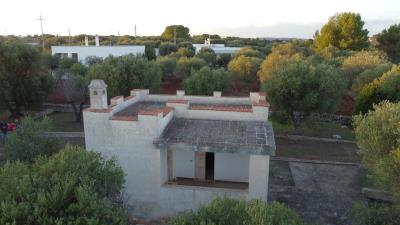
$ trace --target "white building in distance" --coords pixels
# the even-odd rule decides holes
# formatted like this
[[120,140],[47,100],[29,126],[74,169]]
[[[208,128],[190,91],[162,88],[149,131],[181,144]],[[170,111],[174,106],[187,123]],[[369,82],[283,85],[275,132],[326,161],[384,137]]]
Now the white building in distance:
[[86,64],[86,58],[92,56],[104,58],[110,55],[118,57],[119,56],[130,54],[141,55],[145,53],[145,45],[138,45],[116,46],[100,46],[99,39],[96,35],[96,45],[93,46],[89,46],[87,36],[85,39],[85,46],[51,46],[52,55],[58,55],[62,57],[76,58],[80,62]]
[[93,80],[89,86],[91,106],[83,112],[86,149],[101,152],[106,158],[115,157],[126,173],[126,181],[123,193],[124,201],[132,215],[137,217],[156,218],[167,216],[186,210],[196,210],[199,206],[211,202],[216,196],[247,199],[258,198],[267,202],[270,155],[275,156],[275,142],[271,123],[267,122],[269,106],[263,92],[252,92],[249,97],[223,97],[220,92],[214,92],[214,96],[188,96],[182,91],[177,91],[177,95],[163,95],[149,94],[149,90],[133,89],[128,97],[118,96],[111,98],[111,105],[107,104],[107,87],[103,80]]
[[224,54],[228,54],[232,55],[237,51],[241,49],[241,47],[225,47],[225,44],[211,44],[211,43],[210,39],[206,39],[204,43],[205,44],[193,44],[195,51],[196,55],[202,48],[209,48],[213,50],[217,55]]

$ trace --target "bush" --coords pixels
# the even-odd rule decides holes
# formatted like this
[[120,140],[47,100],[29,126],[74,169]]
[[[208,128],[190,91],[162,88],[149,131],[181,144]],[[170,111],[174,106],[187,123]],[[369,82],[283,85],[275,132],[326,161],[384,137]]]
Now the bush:
[[349,217],[351,221],[352,221],[354,225],[396,225],[400,224],[400,205],[392,205],[380,203],[373,203],[368,205],[357,203],[353,207],[349,212]]
[[214,66],[216,62],[217,57],[213,49],[206,47],[202,47],[197,55],[197,56],[205,61],[206,61],[209,66]]
[[161,81],[161,76],[162,72],[160,66],[154,61],[150,61],[143,57],[131,55],[124,55],[126,56],[117,57],[109,56],[102,62],[91,66],[87,75],[88,79],[92,80],[95,79],[103,79],[108,86],[108,90],[109,96],[125,95],[129,95],[130,90],[134,88],[147,88],[152,91],[156,91],[159,89]]
[[40,155],[44,156],[48,156],[54,154],[59,148],[58,140],[56,138],[48,137],[43,137],[43,132],[48,132],[52,130],[52,125],[50,119],[46,117],[39,121],[35,121],[32,117],[23,117],[19,126],[16,131],[12,132],[6,140],[4,148],[4,157],[6,160],[15,161],[19,160],[20,161],[31,163]]
[[228,68],[229,71],[232,75],[232,80],[235,82],[252,82],[257,80],[257,73],[260,67],[260,65],[262,61],[260,58],[254,57],[248,57],[244,55],[241,55],[237,57],[232,59],[229,63]]
[[162,71],[162,76],[165,77],[174,75],[174,72],[176,68],[177,63],[177,59],[175,57],[171,57],[165,56],[164,57],[160,57],[157,61],[157,62],[160,67]]
[[222,69],[213,70],[206,66],[195,72],[194,74],[183,82],[184,89],[187,94],[194,95],[212,95],[214,91],[221,91],[223,92],[227,90],[230,84],[229,83],[230,75],[226,70]]
[[99,153],[91,152],[79,147],[67,146],[58,153],[48,158],[40,157],[34,164],[30,165],[19,162],[12,163],[8,162],[0,168],[0,200],[1,204],[0,211],[0,224],[48,225],[63,224],[97,224],[101,225],[120,224],[127,224],[127,217],[125,211],[121,208],[112,205],[111,198],[119,194],[124,182],[124,174],[121,168],[114,159],[104,160]]
[[186,57],[182,57],[178,59],[175,72],[175,75],[180,78],[185,78],[190,76],[192,72],[192,71],[196,71],[201,69],[202,67],[207,65],[207,62],[202,59],[196,57],[188,58]]
[[159,49],[159,54],[160,56],[164,56],[168,55],[177,51],[178,49],[177,45],[173,44],[175,43],[169,42],[164,42],[160,44]]
[[300,225],[304,225],[299,216],[292,210],[276,202],[269,203],[267,204],[259,200],[253,200],[247,203],[243,200],[235,200],[227,198],[215,198],[210,204],[200,207],[198,211],[194,213],[185,212],[178,215],[171,220],[171,225],[195,225],[202,224],[225,225]]
[[396,102],[400,100],[400,66],[393,66],[391,70],[380,77],[376,78],[374,81],[363,87],[356,100],[354,109],[354,113],[364,113],[368,112],[368,110],[372,109],[373,105],[385,100],[391,101],[392,102]]

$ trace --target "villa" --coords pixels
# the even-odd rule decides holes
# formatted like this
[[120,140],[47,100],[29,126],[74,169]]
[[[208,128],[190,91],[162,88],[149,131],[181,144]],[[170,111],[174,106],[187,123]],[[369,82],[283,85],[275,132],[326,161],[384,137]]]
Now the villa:
[[247,199],[258,198],[267,202],[270,157],[275,155],[275,144],[272,126],[268,119],[269,106],[264,92],[251,92],[248,97],[223,97],[220,92],[214,92],[214,96],[187,96],[184,91],[177,91],[176,95],[166,95],[150,94],[149,90],[133,89],[128,97],[118,96],[111,98],[109,106],[107,99],[107,85],[101,80],[92,80],[89,86],[90,92],[90,107],[83,112],[86,149],[101,152],[106,158],[115,157],[126,173],[126,181],[123,195],[124,201],[132,215],[153,218],[172,215],[178,212],[197,209],[200,205],[211,202],[216,196],[224,196]]

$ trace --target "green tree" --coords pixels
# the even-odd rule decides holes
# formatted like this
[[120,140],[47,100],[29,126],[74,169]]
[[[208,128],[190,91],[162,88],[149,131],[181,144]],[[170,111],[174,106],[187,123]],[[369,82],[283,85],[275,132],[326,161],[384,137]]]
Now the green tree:
[[357,144],[360,150],[362,157],[362,166],[367,170],[369,177],[371,177],[376,187],[392,193],[396,201],[392,204],[379,203],[371,204],[363,204],[359,203],[354,206],[349,214],[350,218],[355,225],[377,225],[379,224],[396,225],[400,223],[400,217],[399,213],[400,207],[400,179],[399,181],[400,168],[400,103],[392,103],[385,101],[373,106],[374,110],[369,111],[366,115],[358,115],[353,117]]
[[176,68],[177,63],[177,59],[174,57],[165,56],[163,57],[158,58],[157,62],[160,67],[162,71],[162,76],[165,77],[174,75],[174,72]]
[[212,67],[216,63],[216,59],[217,57],[213,49],[206,47],[202,47],[197,55],[197,57],[198,57],[202,59],[207,62],[208,65]]
[[304,46],[298,42],[291,42],[277,45],[273,47],[271,52],[260,65],[260,69],[258,73],[258,76],[261,81],[265,81],[269,79],[270,74],[276,70],[280,65],[291,58],[310,55],[310,49]]
[[17,130],[11,133],[7,138],[4,147],[4,160],[16,161],[17,160],[25,162],[31,163],[35,160],[38,155],[48,156],[51,155],[57,151],[59,146],[57,139],[50,137],[44,137],[42,133],[52,131],[52,124],[50,120],[46,117],[39,121],[36,121],[31,117],[28,116],[21,119],[21,123]]
[[243,55],[249,57],[257,57],[259,58],[266,57],[262,55],[260,51],[257,50],[252,48],[253,47],[245,47],[235,52],[234,57],[237,57]]
[[219,54],[217,57],[216,66],[218,68],[227,68],[229,63],[231,59],[231,54],[226,54],[227,53],[223,54]]
[[332,65],[322,64],[313,65],[306,59],[301,58],[297,59],[291,59],[282,64],[271,74],[269,79],[264,84],[264,88],[268,94],[268,98],[272,106],[277,110],[281,110],[287,114],[293,123],[295,131],[300,125],[301,119],[313,112],[335,112],[339,102],[343,95],[347,84],[347,81],[342,72]]
[[368,31],[367,29],[364,29],[364,22],[361,18],[360,14],[356,13],[348,12],[342,12],[344,13],[339,13],[330,18],[328,22],[323,26],[319,32],[317,31],[314,44],[317,49],[321,50],[329,46],[333,46],[340,49],[357,50],[365,49],[369,46]]
[[125,95],[129,95],[130,90],[134,88],[147,88],[152,91],[156,91],[159,89],[161,81],[161,76],[162,72],[160,66],[154,61],[149,61],[143,57],[131,55],[127,55],[119,57],[108,56],[102,63],[98,63],[90,67],[87,76],[89,80],[98,79],[102,79],[107,83],[109,96]]
[[52,77],[44,67],[41,61],[41,56],[38,50],[31,46],[17,42],[12,44],[4,44],[0,43],[0,101],[5,105],[12,114],[13,117],[19,117],[22,115],[21,108],[23,106],[37,105],[44,101],[50,92],[52,87]]
[[166,56],[177,51],[178,49],[177,45],[173,44],[175,43],[168,42],[164,42],[159,45],[159,55],[162,56]]
[[400,67],[395,65],[391,70],[385,73],[381,76],[377,78],[372,82],[364,86],[361,90],[358,96],[357,96],[354,108],[354,113],[358,114],[359,113],[365,113],[372,109],[374,104],[376,104],[382,101],[387,100],[392,102],[396,102],[400,100]]
[[120,225],[127,224],[127,216],[124,210],[111,202],[114,197],[118,196],[124,182],[124,172],[114,159],[108,160],[103,159],[99,153],[88,151],[80,147],[68,146],[48,158],[40,157],[31,165],[20,162],[8,162],[0,167],[0,198],[1,205],[0,210],[0,224],[33,225],[39,224],[43,225],[66,224],[116,224]]
[[305,225],[298,214],[297,214],[292,210],[277,202],[265,203],[260,200],[253,200],[247,203],[243,200],[237,200],[226,198],[215,198],[210,204],[200,207],[197,212],[189,212],[181,213],[174,217],[171,222],[171,225],[188,225],[203,224],[224,225],[241,224],[264,225],[279,225],[283,224],[294,225]]
[[213,70],[206,66],[195,72],[191,76],[183,81],[183,85],[185,92],[190,95],[212,95],[214,91],[219,91],[224,92],[229,88],[230,82],[230,75],[225,69],[221,69]]
[[197,57],[188,58],[186,57],[182,57],[178,59],[176,67],[175,74],[178,78],[185,78],[190,76],[192,72],[192,71],[196,71],[207,65],[207,62],[204,60]]
[[386,72],[387,72],[392,68],[392,64],[388,63],[383,64],[379,65],[375,68],[365,70],[358,75],[357,76],[354,81],[352,87],[352,91],[356,93],[357,94],[359,94],[364,87],[375,79],[381,76]]
[[189,28],[186,27],[182,25],[169,25],[171,26],[167,26],[161,36],[162,39],[168,41],[172,41],[174,38],[176,33],[176,38],[186,40],[190,38],[189,32]]
[[229,62],[228,67],[228,71],[231,73],[232,77],[232,81],[236,83],[246,83],[253,82],[258,80],[257,73],[260,67],[260,65],[262,61],[262,59],[255,57],[248,57],[244,55],[241,55],[235,58],[234,58]]
[[385,56],[382,52],[376,51],[360,51],[344,59],[343,62],[342,67],[345,72],[350,79],[353,80],[357,77],[357,75],[364,71],[368,69],[373,69],[377,67],[382,64],[388,63],[388,62]]
[[148,44],[146,45],[145,46],[145,51],[144,56],[149,60],[155,60],[156,58],[156,54],[155,47],[153,45],[149,44]]
[[385,52],[394,63],[399,63],[400,61],[400,24],[396,24],[391,26],[387,29],[385,29],[380,33],[376,36],[376,38],[378,43],[377,47],[381,50]]

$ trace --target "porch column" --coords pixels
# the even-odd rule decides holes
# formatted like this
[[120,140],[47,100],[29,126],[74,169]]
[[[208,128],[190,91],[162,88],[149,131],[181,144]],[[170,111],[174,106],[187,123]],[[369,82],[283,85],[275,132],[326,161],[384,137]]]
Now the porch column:
[[268,155],[250,155],[249,172],[249,198],[260,198],[265,201],[267,201],[268,193],[268,186],[269,168],[270,156]]

